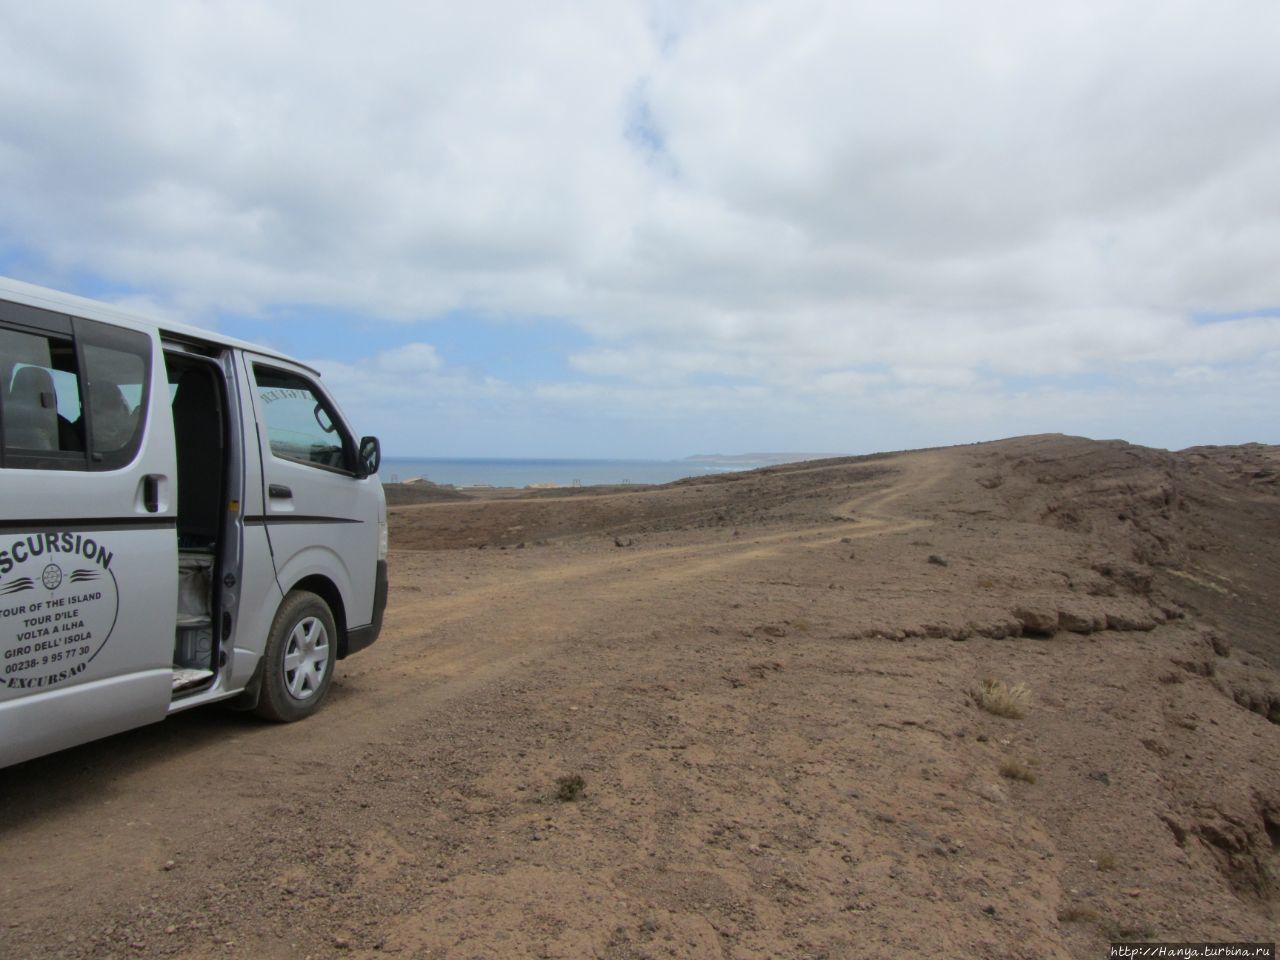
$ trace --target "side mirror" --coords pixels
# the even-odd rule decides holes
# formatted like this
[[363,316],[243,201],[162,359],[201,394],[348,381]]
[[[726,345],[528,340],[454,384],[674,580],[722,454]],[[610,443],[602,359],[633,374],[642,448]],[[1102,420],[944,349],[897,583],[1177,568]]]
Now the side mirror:
[[379,470],[381,459],[380,442],[376,436],[366,436],[361,439],[358,450],[357,465],[357,476],[362,479],[376,474]]

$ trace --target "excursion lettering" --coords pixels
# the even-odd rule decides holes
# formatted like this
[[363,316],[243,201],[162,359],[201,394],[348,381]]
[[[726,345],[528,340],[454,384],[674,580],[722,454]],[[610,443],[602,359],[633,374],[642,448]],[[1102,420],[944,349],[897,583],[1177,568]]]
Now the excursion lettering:
[[0,540],[0,665],[0,695],[3,699],[60,685],[74,679],[89,680],[88,666],[111,637],[119,607],[117,572],[112,570],[114,552],[101,539],[87,534],[67,532],[21,534]]
[[11,688],[29,689],[47,687],[63,681],[84,671],[87,667],[87,663],[80,663],[75,666],[49,674],[32,677],[6,677],[4,683]]
[[81,557],[96,563],[104,569],[109,569],[114,554],[92,538],[68,532],[34,534],[12,541],[6,549],[0,549],[0,576],[9,573],[15,565],[37,557],[56,554],[68,554]]

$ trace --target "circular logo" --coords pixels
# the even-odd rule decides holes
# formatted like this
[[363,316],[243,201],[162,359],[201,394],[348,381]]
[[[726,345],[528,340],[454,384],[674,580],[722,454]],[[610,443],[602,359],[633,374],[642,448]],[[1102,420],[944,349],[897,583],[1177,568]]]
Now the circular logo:
[[61,569],[57,564],[51,563],[44,567],[41,578],[43,584],[45,588],[51,591],[55,590],[61,585],[63,578],[63,574]]
[[119,589],[111,563],[117,552],[91,535],[69,530],[0,537],[0,557],[5,558],[5,574],[0,577],[0,701],[7,701],[16,696],[90,678],[91,664],[113,633],[119,610]]

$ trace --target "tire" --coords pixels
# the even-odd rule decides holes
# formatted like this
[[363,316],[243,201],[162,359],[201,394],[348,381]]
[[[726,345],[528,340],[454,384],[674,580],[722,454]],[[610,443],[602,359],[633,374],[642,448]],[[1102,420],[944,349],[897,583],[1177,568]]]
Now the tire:
[[255,711],[262,718],[277,722],[292,722],[306,718],[319,707],[329,688],[337,655],[338,634],[332,613],[326,604],[317,594],[297,589],[286,596],[275,617],[266,644],[260,694]]

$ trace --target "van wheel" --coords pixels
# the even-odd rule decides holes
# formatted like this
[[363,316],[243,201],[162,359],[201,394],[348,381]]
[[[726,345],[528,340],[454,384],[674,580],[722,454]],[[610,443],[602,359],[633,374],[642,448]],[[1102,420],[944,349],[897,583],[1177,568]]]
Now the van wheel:
[[337,633],[332,613],[320,596],[299,589],[287,595],[275,616],[266,646],[261,690],[256,713],[266,719],[279,722],[293,722],[304,718],[316,710],[329,688],[337,651]]

